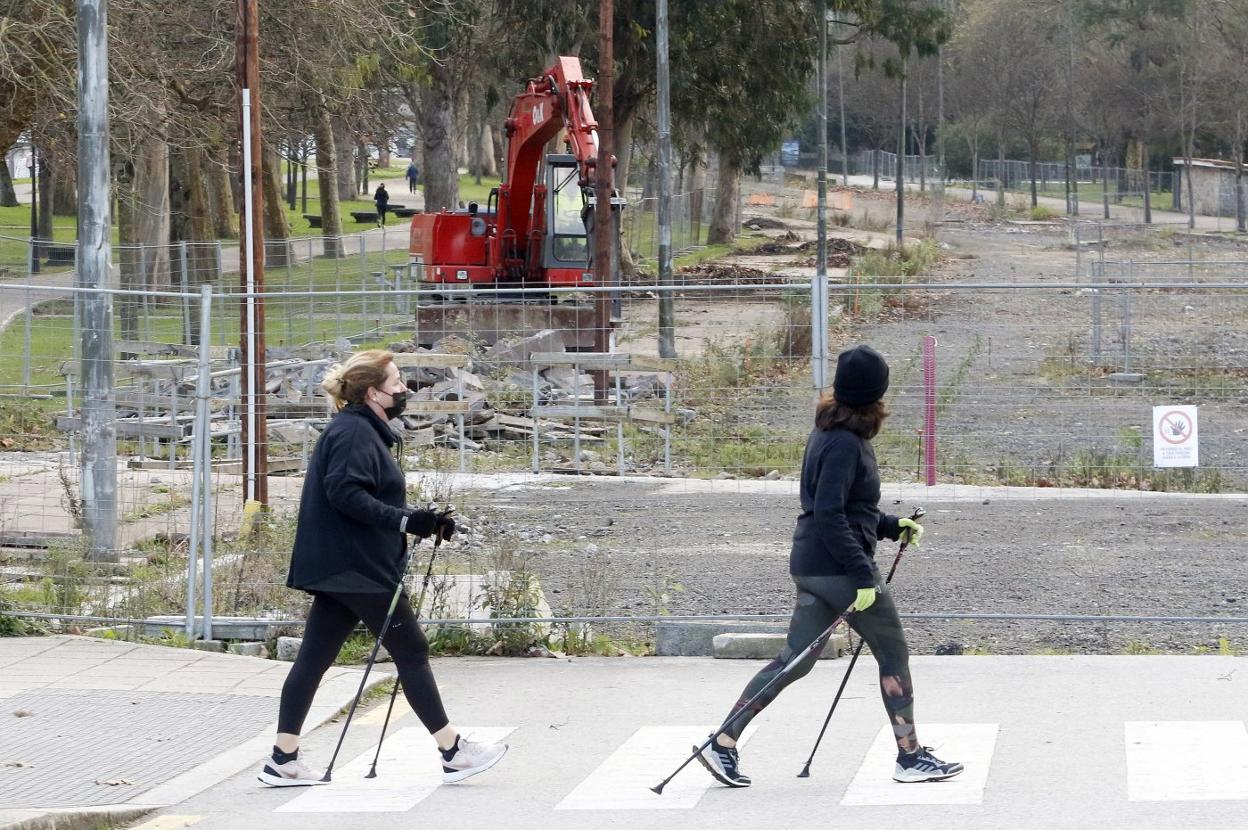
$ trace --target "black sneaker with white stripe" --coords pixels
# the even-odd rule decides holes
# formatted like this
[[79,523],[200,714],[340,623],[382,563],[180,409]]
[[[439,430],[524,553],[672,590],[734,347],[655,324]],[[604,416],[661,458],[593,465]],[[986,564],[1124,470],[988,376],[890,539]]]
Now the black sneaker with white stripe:
[[921,747],[918,751],[911,753],[898,753],[893,779],[898,782],[911,783],[946,780],[960,774],[964,769],[962,764],[954,762],[944,762],[935,757],[927,747]]
[[710,744],[698,753],[698,760],[711,774],[718,781],[727,786],[735,788],[743,788],[751,785],[751,779],[739,771],[739,757],[736,748],[723,747],[713,740]]

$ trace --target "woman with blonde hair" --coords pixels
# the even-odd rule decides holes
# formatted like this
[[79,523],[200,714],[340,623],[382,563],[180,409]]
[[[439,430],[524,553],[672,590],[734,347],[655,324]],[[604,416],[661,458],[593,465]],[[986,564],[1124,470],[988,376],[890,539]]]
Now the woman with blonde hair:
[[[276,743],[258,778],[274,787],[305,786],[322,783],[322,774],[309,768],[299,755],[299,735],[319,683],[359,621],[378,637],[397,585],[402,580],[408,535],[449,540],[456,529],[451,516],[406,506],[406,479],[392,451],[402,444],[388,423],[403,413],[408,393],[390,351],[370,350],[354,354],[346,362],[332,367],[321,385],[338,408],[316,445],[305,477],[287,585],[313,595],[301,648],[282,689]],[[428,644],[405,593],[382,640],[395,662],[407,701],[438,744],[445,782],[460,781],[493,767],[507,751],[507,745],[464,740],[447,718],[428,660]]]

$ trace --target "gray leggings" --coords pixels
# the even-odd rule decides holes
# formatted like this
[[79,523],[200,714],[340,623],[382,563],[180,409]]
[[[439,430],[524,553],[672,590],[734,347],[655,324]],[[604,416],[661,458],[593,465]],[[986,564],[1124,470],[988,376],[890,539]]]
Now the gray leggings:
[[[881,694],[900,751],[912,752],[918,748],[913,715],[913,694],[908,665],[908,649],[895,605],[886,590],[881,588],[874,604],[866,610],[849,614],[846,622],[867,643],[879,666]],[[793,576],[797,591],[796,604],[790,623],[786,646],[778,657],[769,663],[749,682],[732,710],[734,715],[799,652],[807,647],[851,605],[856,595],[853,580],[846,576]],[[812,651],[746,712],[736,719],[725,732],[730,738],[738,739],[748,723],[778,696],[784,687],[809,673],[820,655]]]

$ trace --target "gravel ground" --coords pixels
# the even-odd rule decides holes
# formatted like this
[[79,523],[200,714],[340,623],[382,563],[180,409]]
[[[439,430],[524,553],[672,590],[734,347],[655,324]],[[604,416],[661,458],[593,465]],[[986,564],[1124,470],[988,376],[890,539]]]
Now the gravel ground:
[[[906,555],[894,588],[903,612],[957,612],[1045,614],[1248,616],[1248,581],[1241,534],[1248,516],[1248,498],[1198,499],[1180,497],[993,501],[989,489],[987,498],[928,504],[927,534],[921,549]],[[525,486],[473,496],[467,509],[472,527],[490,537],[511,539],[539,575],[555,613],[585,613],[585,573],[608,563],[605,577],[590,577],[610,585],[606,614],[787,613],[793,597],[787,569],[788,545],[797,511],[797,496],[712,492],[675,482],[642,483],[607,479],[579,479],[575,483]],[[1177,653],[1219,648],[1219,638],[1228,636],[1235,648],[1248,648],[1248,630],[1243,625],[1002,623],[913,621],[907,627],[915,653],[980,650],[991,653],[1163,651]],[[876,556],[883,570],[891,563],[894,546],[886,542]],[[885,503],[885,510],[907,512],[913,505]]]

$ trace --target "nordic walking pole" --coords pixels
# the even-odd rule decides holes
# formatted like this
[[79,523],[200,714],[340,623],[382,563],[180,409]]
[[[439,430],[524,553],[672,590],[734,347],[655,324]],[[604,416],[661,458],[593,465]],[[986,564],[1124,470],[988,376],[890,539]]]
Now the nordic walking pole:
[[[810,755],[798,777],[803,778],[808,778],[811,764],[832,717],[846,687],[848,680],[866,642],[860,638],[849,663]],[[900,542],[899,549],[886,578],[885,584],[890,584],[908,544],[908,539]],[[909,518],[916,521],[926,515],[923,507],[917,507]]]
[[[376,777],[376,768],[390,719],[401,684],[401,679],[396,675],[395,680],[377,748],[370,770],[365,777],[370,779]],[[442,540],[441,535],[435,531],[433,549],[422,583],[421,590],[415,605],[417,618],[422,607],[428,585],[430,581],[434,563]],[[451,512],[449,507],[442,515],[447,515]]]
[[722,734],[743,714],[747,711],[774,685],[785,676],[802,660],[809,654],[821,650],[836,628],[846,618],[843,613],[804,649],[798,653],[769,681],[751,698],[737,709],[725,722],[664,780],[650,789],[657,794],[662,795],[664,787],[717,738]]
[[[355,696],[353,700],[336,746],[327,768],[321,780],[326,783],[332,781],[332,771],[346,735],[350,724],[365,689],[368,677],[374,664],[382,642],[382,638],[389,627],[394,611],[397,606],[403,587],[403,581],[401,577],[393,595],[383,624],[380,629]],[[413,545],[406,554],[402,572],[405,574],[411,562]]]

